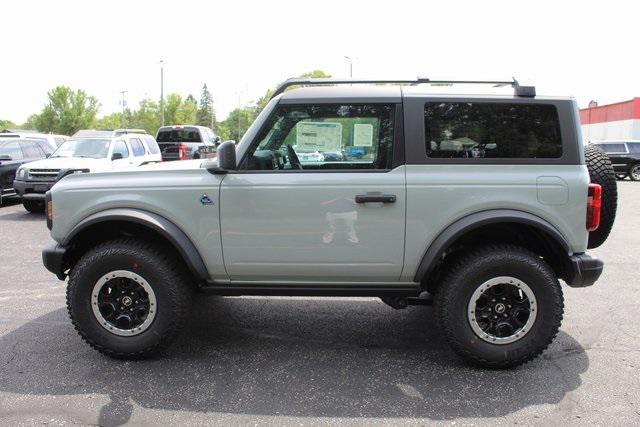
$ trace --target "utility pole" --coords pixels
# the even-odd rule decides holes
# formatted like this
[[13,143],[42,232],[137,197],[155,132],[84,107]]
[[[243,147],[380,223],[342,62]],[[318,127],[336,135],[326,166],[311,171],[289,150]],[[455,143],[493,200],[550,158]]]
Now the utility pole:
[[164,87],[163,80],[164,82],[163,73],[163,62],[164,62],[161,58],[160,63],[160,72],[161,94],[160,104],[161,110],[161,126],[164,126],[165,122],[164,105]]
[[122,95],[122,99],[121,103],[122,107],[121,126],[123,128],[125,128],[125,111],[126,105],[125,94],[129,92],[125,90],[118,92]]
[[237,141],[235,142],[239,142],[241,135],[240,136],[240,131],[241,113],[242,113],[241,106],[241,97],[240,99],[241,94],[239,90],[238,92],[238,111],[237,132]]

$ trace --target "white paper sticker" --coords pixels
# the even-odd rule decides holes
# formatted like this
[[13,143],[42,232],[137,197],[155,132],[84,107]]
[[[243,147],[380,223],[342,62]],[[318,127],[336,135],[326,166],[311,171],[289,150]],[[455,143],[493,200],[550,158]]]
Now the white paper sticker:
[[354,134],[353,145],[361,147],[373,147],[373,124],[354,124]]
[[299,122],[296,127],[296,149],[299,151],[340,151],[342,147],[342,126],[340,123],[326,122]]

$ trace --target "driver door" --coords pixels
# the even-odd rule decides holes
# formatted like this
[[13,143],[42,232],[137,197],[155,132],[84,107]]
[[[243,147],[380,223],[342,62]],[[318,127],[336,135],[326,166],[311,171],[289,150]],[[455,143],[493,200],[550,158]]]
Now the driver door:
[[265,284],[291,281],[314,284],[398,282],[403,267],[405,215],[405,173],[403,164],[394,164],[394,146],[402,143],[396,124],[398,107],[393,104],[349,105],[318,105],[301,106],[281,105],[261,131],[243,159],[239,163],[239,170],[226,175],[221,185],[220,210],[224,263],[231,280]]

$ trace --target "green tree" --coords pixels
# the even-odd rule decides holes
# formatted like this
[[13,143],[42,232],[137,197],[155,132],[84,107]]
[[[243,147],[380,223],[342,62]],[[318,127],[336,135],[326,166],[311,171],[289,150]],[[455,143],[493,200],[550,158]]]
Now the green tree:
[[8,128],[16,128],[17,126],[15,123],[9,120],[0,120],[0,131],[1,131]]
[[216,121],[212,95],[208,89],[207,85],[205,83],[202,89],[199,106],[198,107],[196,124],[198,125],[211,127],[214,128],[216,127]]
[[183,124],[192,124],[196,123],[198,107],[197,102],[192,95],[188,95],[184,102],[181,102],[176,112],[176,116],[175,117],[176,123]]
[[94,121],[99,108],[99,102],[95,97],[88,95],[82,90],[75,91],[68,87],[64,86],[59,86],[48,92],[49,101],[40,114],[34,118],[34,123],[39,131],[57,133],[70,135],[81,129],[88,128],[92,125]]
[[148,98],[144,98],[139,104],[139,108],[132,112],[132,116],[130,124],[131,128],[138,128],[145,129],[149,134],[155,135],[161,123],[161,114],[158,102]]
[[95,120],[91,127],[98,129],[114,129],[118,128],[123,127],[122,122],[123,124],[123,117],[122,113],[112,113],[114,114],[107,115]]

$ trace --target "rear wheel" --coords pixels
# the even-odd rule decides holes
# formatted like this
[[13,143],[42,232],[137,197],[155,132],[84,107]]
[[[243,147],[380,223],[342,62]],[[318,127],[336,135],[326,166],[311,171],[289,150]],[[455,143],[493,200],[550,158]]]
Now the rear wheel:
[[479,366],[494,368],[504,368],[516,366],[531,360],[543,352],[556,336],[563,317],[563,297],[559,283],[550,267],[538,256],[520,247],[508,245],[483,247],[465,254],[450,267],[437,291],[435,301],[437,319],[440,329],[450,346],[466,361]]
[[22,202],[23,206],[28,212],[33,213],[43,213],[45,209],[45,206],[44,201],[40,201],[28,200],[22,199]]
[[[585,158],[591,182],[598,184],[602,187],[602,198],[600,224],[597,229],[589,233],[588,244],[588,248],[596,248],[600,246],[605,242],[611,231],[615,219],[617,207],[617,185],[615,173],[608,156],[600,149],[594,146],[589,145],[585,147]],[[640,169],[638,169],[638,179],[640,179]],[[634,179],[632,175],[630,179]]]
[[97,350],[109,356],[123,358],[142,358],[156,353],[168,346],[183,326],[189,312],[192,290],[188,280],[182,269],[162,247],[134,239],[117,239],[100,245],[92,249],[81,258],[70,274],[67,292],[67,307],[72,321],[80,336]]
[[632,166],[629,171],[629,176],[631,180],[636,181],[640,181],[640,164],[636,164]]

